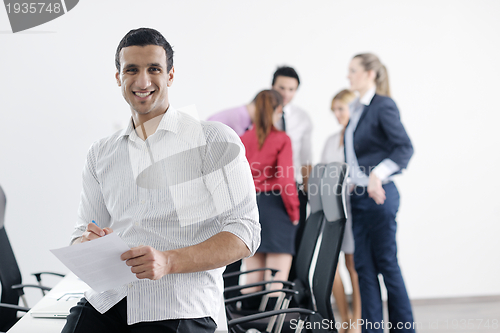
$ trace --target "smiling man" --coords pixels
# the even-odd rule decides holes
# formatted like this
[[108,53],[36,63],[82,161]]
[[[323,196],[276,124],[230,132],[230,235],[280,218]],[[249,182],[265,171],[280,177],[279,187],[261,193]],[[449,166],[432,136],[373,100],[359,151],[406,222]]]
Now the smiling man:
[[127,128],[93,144],[89,151],[83,172],[83,189],[72,243],[87,242],[116,231],[131,249],[120,256],[139,280],[101,293],[90,290],[72,310],[62,332],[213,332],[222,297],[222,273],[225,265],[253,254],[260,244],[260,229],[252,177],[242,144],[236,134],[223,124],[201,122],[173,108],[169,103],[168,89],[174,81],[173,51],[170,45],[157,30],[142,28],[130,31],[121,41],[116,52],[116,79],[133,115]]

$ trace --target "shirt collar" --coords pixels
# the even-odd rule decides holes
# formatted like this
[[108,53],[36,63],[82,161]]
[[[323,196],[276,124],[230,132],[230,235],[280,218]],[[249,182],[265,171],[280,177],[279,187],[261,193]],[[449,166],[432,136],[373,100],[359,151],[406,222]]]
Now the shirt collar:
[[132,117],[130,117],[128,124],[128,126],[122,130],[119,136],[120,137],[128,136],[134,131],[134,127],[132,119]]
[[171,106],[170,106],[164,115],[157,129],[157,131],[159,130],[163,130],[172,132],[176,134],[178,133],[179,121],[179,115],[177,110]]
[[376,92],[376,86],[374,86],[363,95],[360,99],[360,103],[367,106],[370,105],[371,102]]
[[[174,133],[178,133],[178,119],[179,115],[177,110],[170,105],[166,112],[164,113],[156,131],[162,130],[165,131],[170,131]],[[132,136],[136,135],[134,125],[131,117],[129,123],[126,128],[122,130],[119,136],[120,137],[128,136]]]

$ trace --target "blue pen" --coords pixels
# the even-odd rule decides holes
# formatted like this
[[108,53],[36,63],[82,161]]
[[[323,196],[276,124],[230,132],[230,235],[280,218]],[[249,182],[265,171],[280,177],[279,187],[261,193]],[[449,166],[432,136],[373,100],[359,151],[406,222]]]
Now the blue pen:
[[[92,223],[93,223],[98,227],[100,228],[98,224],[93,220],[92,219]],[[106,234],[102,235],[102,236],[106,236],[104,235]],[[101,232],[104,233],[104,231]]]

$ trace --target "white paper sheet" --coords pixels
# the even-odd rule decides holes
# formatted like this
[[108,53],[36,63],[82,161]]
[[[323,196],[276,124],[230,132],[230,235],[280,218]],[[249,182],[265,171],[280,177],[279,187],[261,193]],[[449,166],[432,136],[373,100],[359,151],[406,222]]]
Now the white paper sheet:
[[107,290],[116,288],[122,285],[138,280],[135,274],[131,272],[130,267],[125,264],[120,258],[122,254],[130,249],[124,241],[116,233],[112,233],[103,237],[90,241],[50,251],[70,270],[93,289],[98,292],[102,292]]

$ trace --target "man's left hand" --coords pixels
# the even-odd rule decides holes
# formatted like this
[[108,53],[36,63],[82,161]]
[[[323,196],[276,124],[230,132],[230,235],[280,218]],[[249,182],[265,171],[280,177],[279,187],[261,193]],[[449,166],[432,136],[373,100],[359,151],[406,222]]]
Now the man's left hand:
[[138,279],[143,279],[147,278],[153,280],[157,280],[172,271],[171,262],[168,255],[149,246],[140,246],[131,249],[121,255],[121,259],[125,261],[128,266],[131,266],[131,271],[136,275]]

